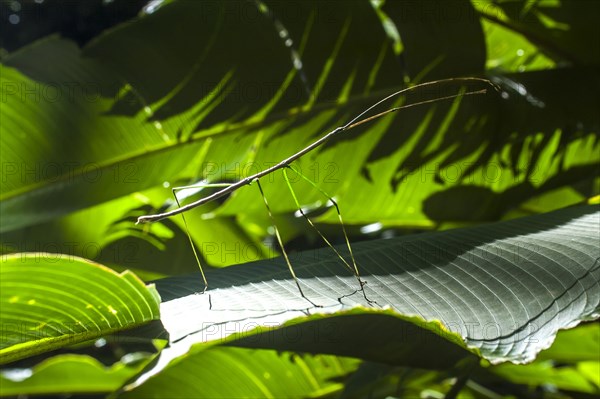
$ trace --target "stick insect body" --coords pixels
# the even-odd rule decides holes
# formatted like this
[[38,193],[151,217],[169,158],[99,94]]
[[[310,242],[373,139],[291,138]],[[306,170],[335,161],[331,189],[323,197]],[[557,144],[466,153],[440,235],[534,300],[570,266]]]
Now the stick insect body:
[[[269,168],[230,184],[211,184],[206,186],[222,188],[219,191],[186,205],[182,206],[176,196],[176,190],[192,187],[182,187],[173,189],[174,196],[178,207],[171,211],[150,215],[145,215],[138,218],[137,224],[156,222],[182,213],[185,228],[187,229],[184,213],[199,206],[218,199],[252,183],[256,182],[261,193],[270,217],[274,225],[276,237],[291,274],[302,297],[310,302],[313,306],[318,306],[305,296],[284,248],[282,239],[275,224],[274,218],[261,186],[259,179],[276,171],[282,169],[285,179],[297,205],[300,205],[292,189],[285,171],[292,168],[291,163],[338,135],[353,128],[399,110],[407,108],[455,98],[468,95],[483,94],[488,90],[483,89],[431,99],[392,108],[371,116],[361,119],[369,112],[383,103],[406,92],[429,86],[453,82],[480,82],[488,84],[498,90],[496,86],[488,80],[481,78],[470,77],[468,78],[452,78],[423,83],[394,92],[366,109],[346,124],[331,131],[299,151]],[[369,304],[374,303],[365,296],[364,287],[365,283],[361,278],[354,258],[337,203],[330,198],[336,208],[350,254],[352,265],[349,264],[333,246],[321,233],[299,207],[301,214],[318,233],[325,242],[338,256],[357,278],[363,295]],[[189,238],[203,278],[205,286],[203,292],[207,290],[208,284],[191,238],[188,233]],[[315,183],[308,181],[326,195]],[[307,178],[300,174],[302,178]]]

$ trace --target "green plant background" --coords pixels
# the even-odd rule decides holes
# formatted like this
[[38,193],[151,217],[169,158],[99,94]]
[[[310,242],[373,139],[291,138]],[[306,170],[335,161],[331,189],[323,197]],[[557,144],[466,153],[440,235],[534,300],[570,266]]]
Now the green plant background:
[[[272,165],[356,116],[365,108],[406,85],[450,77],[473,76],[490,79],[501,91],[479,83],[448,83],[409,93],[379,109],[487,88],[487,93],[409,108],[348,131],[294,163],[319,189],[296,177],[292,185],[305,211],[334,244],[345,243],[337,213],[320,190],[337,200],[352,243],[392,237],[442,247],[464,236],[419,234],[483,224],[488,230],[472,230],[472,250],[496,249],[511,230],[509,255],[530,244],[553,243],[537,264],[569,279],[566,256],[591,273],[583,292],[590,300],[568,320],[550,323],[559,330],[596,317],[598,246],[585,240],[598,237],[596,205],[548,217],[544,214],[580,203],[598,203],[600,76],[600,33],[593,17],[600,12],[599,2],[558,1],[290,2],[212,2],[180,0],[149,4],[136,16],[77,43],[58,33],[4,52],[0,68],[2,179],[0,194],[2,258],[2,313],[3,395],[72,393],[174,396],[325,397],[446,396],[475,397],[585,397],[598,394],[599,342],[597,321],[559,333],[555,344],[527,365],[497,364],[495,357],[475,352],[460,361],[451,354],[469,349],[465,336],[441,329],[445,367],[435,366],[436,356],[423,355],[417,365],[378,357],[341,357],[324,350],[302,350],[313,355],[194,342],[145,385],[133,380],[153,369],[170,332],[166,319],[187,320],[203,283],[187,275],[199,270],[181,217],[149,225],[134,225],[138,216],[175,207],[170,188],[184,185],[235,181]],[[271,294],[291,310],[298,299],[296,291],[269,291],[270,274],[239,266],[233,274],[216,268],[260,260],[266,269],[280,253],[260,193],[252,184],[223,200],[187,213],[188,231],[216,288],[228,296],[249,281],[266,283],[265,291],[242,290],[250,302]],[[54,341],[46,326],[70,323],[79,306],[59,298],[60,282],[91,293],[83,305],[121,311],[100,291],[73,277],[80,272],[92,282],[106,277],[126,293],[138,290],[153,311],[124,321],[79,332],[57,328]],[[303,250],[323,247],[321,239],[301,216],[280,172],[260,180],[288,250],[300,258]],[[383,240],[382,249],[365,265],[367,272],[380,265],[386,273],[406,269]],[[413,320],[393,296],[381,301],[394,309],[386,322],[398,317],[427,331],[442,316]],[[157,280],[163,306],[152,287],[147,293],[129,273],[118,275],[87,260],[98,262],[120,272],[131,269],[145,281]],[[528,222],[556,232],[532,242],[519,238]],[[493,222],[542,214],[522,225],[487,225]],[[49,301],[29,316],[27,303],[37,294]],[[206,195],[210,189],[184,191],[186,203]],[[165,308],[171,299],[191,300],[183,309]],[[476,280],[475,295],[486,299],[486,281]],[[284,322],[311,326],[316,315]],[[284,284],[290,283],[284,263],[278,265]],[[74,376],[74,369],[86,373],[89,386]],[[230,378],[240,382],[240,391],[228,391]],[[347,311],[368,314],[358,301]],[[385,355],[389,340],[372,349]],[[437,262],[417,258],[418,269]],[[473,266],[490,267],[486,262],[469,258]],[[108,335],[152,320],[149,325]],[[50,270],[48,278],[34,269]],[[508,255],[495,259],[498,268]],[[69,7],[57,2],[48,7]]]

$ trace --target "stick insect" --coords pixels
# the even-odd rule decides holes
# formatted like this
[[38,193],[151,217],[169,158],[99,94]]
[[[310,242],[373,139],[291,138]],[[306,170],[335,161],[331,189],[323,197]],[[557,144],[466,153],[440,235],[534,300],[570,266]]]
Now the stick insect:
[[[364,289],[366,282],[362,280],[346,231],[338,205],[333,198],[323,191],[313,182],[297,171],[298,175],[305,179],[330,200],[336,209],[350,257],[349,263],[331,243],[316,227],[310,219],[304,212],[291,186],[287,170],[294,170],[292,163],[311,151],[322,145],[334,137],[363,124],[373,121],[386,115],[399,110],[469,95],[485,94],[487,90],[483,89],[445,96],[403,105],[391,108],[370,116],[365,116],[377,107],[393,98],[414,90],[451,82],[460,83],[477,82],[484,83],[498,90],[496,86],[487,79],[472,77],[465,78],[452,78],[422,83],[397,91],[380,100],[363,111],[347,123],[331,131],[299,151],[271,167],[233,183],[219,184],[201,184],[202,187],[220,188],[217,192],[193,202],[182,206],[177,196],[177,191],[200,187],[196,185],[172,188],[172,191],[177,205],[176,209],[162,213],[140,216],[135,224],[151,223],[180,214],[182,215],[184,226],[187,231],[187,224],[184,213],[197,207],[228,195],[245,186],[255,183],[261,193],[266,209],[273,224],[274,232],[284,259],[301,296],[313,305],[319,307],[305,295],[284,247],[283,242],[272,212],[259,179],[279,170],[283,171],[284,178],[300,213],[317,232],[327,245],[331,248],[358,280],[360,289],[368,303],[373,304],[366,296]],[[188,231],[188,236],[203,279],[204,287],[202,294],[208,289],[208,283],[194,244]]]

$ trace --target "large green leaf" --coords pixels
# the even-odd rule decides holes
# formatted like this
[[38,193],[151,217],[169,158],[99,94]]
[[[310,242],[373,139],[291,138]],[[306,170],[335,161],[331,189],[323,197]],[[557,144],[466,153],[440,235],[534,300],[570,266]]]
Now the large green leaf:
[[[600,12],[600,5],[596,2],[556,2],[551,0],[531,2],[525,1],[506,0],[498,1],[485,0],[472,2],[474,6],[482,17],[497,25],[506,27],[526,39],[537,47],[550,58],[558,62],[574,65],[593,65],[597,66],[600,62],[600,44],[591,38],[599,37],[600,29],[597,24],[592,22],[593,16]],[[521,56],[529,57],[535,54],[522,52]]]
[[[86,59],[74,45],[59,39],[47,40],[10,55],[3,62],[4,117],[2,141],[8,169],[0,203],[3,215],[2,231],[52,218],[134,191],[187,179],[235,179],[264,168],[299,150],[316,136],[344,123],[366,106],[404,84],[377,15],[367,2],[352,2],[343,10],[321,2],[296,3],[292,12],[276,3],[270,5],[297,47],[304,68],[296,71],[289,59],[290,55],[268,15],[249,14],[248,3],[230,2],[208,6],[200,2],[176,1],[161,7],[158,11],[106,33],[85,48]],[[532,186],[546,193],[580,179],[577,190],[590,195],[589,171],[597,162],[597,145],[590,136],[597,125],[597,98],[574,92],[578,86],[598,83],[593,71],[566,70],[554,75],[500,78],[510,99],[470,100],[402,113],[332,143],[327,150],[304,159],[298,166],[317,181],[319,186],[346,203],[347,221],[359,224],[381,221],[407,227],[434,227],[441,219],[439,202],[460,202],[477,194],[474,203],[491,205],[470,215],[454,214],[452,221],[495,220],[508,210],[539,194]],[[260,202],[244,194],[224,214],[239,214],[240,208],[254,215],[262,211]],[[280,183],[271,190],[278,212],[291,211],[295,205]],[[262,37],[249,45],[235,34],[244,28]],[[306,204],[324,203],[317,190],[311,190],[300,199]],[[577,156],[579,168],[560,157],[584,146],[588,148]],[[433,97],[455,93],[458,87],[438,87],[426,93]],[[544,91],[548,78],[565,82],[564,87]],[[365,193],[380,206],[364,207],[365,199],[355,193]],[[420,44],[406,39],[407,58]],[[390,4],[389,15],[401,14],[404,6]],[[38,60],[43,57],[55,67],[40,68]],[[482,63],[481,54],[462,74]],[[443,28],[462,35],[456,23]],[[244,93],[259,86],[255,97],[247,98]],[[562,112],[572,115],[566,126],[560,118]],[[472,18],[469,28],[481,31],[477,20]],[[452,54],[457,43],[450,41],[445,53]],[[453,74],[456,61],[440,75]],[[383,188],[373,197],[372,185]],[[191,36],[199,49],[189,46]],[[268,71],[261,62],[270,59]],[[530,116],[523,127],[522,114]],[[57,88],[54,82],[69,82]],[[536,171],[553,171],[544,176]],[[37,151],[29,150],[32,140]],[[433,199],[423,208],[424,199]],[[562,175],[571,173],[566,183]]]
[[[127,89],[115,75],[96,63],[81,58],[79,50],[72,42],[56,38],[51,38],[22,50],[0,66],[3,97],[1,135],[4,162],[2,190],[0,194],[0,210],[3,216],[1,231],[9,231],[18,227],[39,223],[126,194],[163,183],[165,175],[172,177],[194,164],[188,160],[198,153],[201,144],[187,146],[174,157],[166,133],[152,123],[145,122],[143,112],[132,118],[108,114],[116,96],[124,95]],[[40,68],[40,58],[54,64],[53,68]],[[162,151],[147,151],[162,143],[166,143]]]
[[272,350],[257,350],[208,345],[197,345],[189,353],[173,362],[159,374],[152,377],[139,387],[135,383],[125,388],[125,393],[117,396],[121,397],[168,398],[225,398],[252,397],[271,398],[320,397],[342,392],[343,384],[335,380],[354,371],[360,362],[354,359],[346,359],[323,355],[317,356],[301,356],[289,353],[278,353]]
[[[186,273],[196,267],[180,218],[150,227],[132,226],[136,216],[172,204],[170,188],[200,179],[232,181],[265,168],[304,147],[319,135],[346,122],[370,104],[403,85],[403,73],[369,2],[355,1],[342,8],[324,2],[266,3],[284,26],[303,68],[295,69],[280,26],[245,2],[206,5],[202,2],[175,1],[150,14],[108,31],[81,51],[70,41],[52,37],[4,57],[1,74],[3,95],[1,134],[4,173],[0,204],[3,252],[78,248],[74,253],[109,265],[166,274]],[[496,93],[406,110],[355,130],[297,161],[294,165],[337,200],[351,232],[359,236],[361,225],[377,223],[372,229],[391,227],[427,229],[497,220],[506,216],[542,212],[576,203],[597,192],[598,139],[598,70],[574,68],[491,76],[503,89],[502,98]],[[221,208],[206,207],[187,215],[192,238],[203,256],[202,262],[220,266],[276,255],[278,248],[269,249],[259,241],[269,235],[270,222],[256,187],[247,187],[232,195]],[[447,40],[440,44],[447,60],[435,66],[432,76],[445,76],[482,69],[480,21],[473,15],[464,29],[473,33],[467,42]],[[433,62],[434,54],[411,33],[423,9],[415,5],[389,2],[384,8],[403,34],[404,60],[416,66],[411,75]],[[295,204],[280,174],[263,179],[264,188],[285,239],[315,236],[303,219],[294,217]],[[298,178],[294,184],[299,200],[322,223],[337,224],[338,218],[325,196]],[[505,33],[488,40],[488,62],[506,47],[516,53],[511,27],[485,20],[485,24]],[[460,84],[433,86],[397,102],[404,103],[458,93]],[[445,23],[437,26],[427,13],[427,26],[434,26],[437,37],[462,38],[461,24]],[[478,51],[465,64],[452,56],[461,53],[472,44]],[[513,72],[531,64],[517,60],[496,63]],[[262,40],[242,41],[239,31],[257,32]],[[331,226],[332,241],[341,236],[339,226]],[[530,44],[524,51],[535,52],[543,46]],[[468,3],[461,2],[461,11],[474,12]],[[53,67],[42,67],[39,58]]]
[[89,356],[67,354],[53,357],[45,360],[31,369],[5,369],[0,376],[0,396],[33,395],[37,394],[92,393],[110,393],[117,390],[144,368],[154,357],[146,354],[140,354],[133,356],[126,356],[126,361],[118,362],[108,367],[104,365],[97,360]]
[[[131,226],[135,216],[167,205],[171,186],[198,180],[234,180],[268,166],[301,148],[317,136],[347,121],[364,107],[403,85],[403,74],[417,79],[483,72],[484,63],[495,72],[491,76],[502,88],[501,96],[469,97],[393,115],[338,138],[295,164],[339,201],[345,220],[353,224],[381,222],[384,226],[435,228],[450,223],[479,222],[563,207],[597,193],[598,137],[598,52],[587,45],[598,29],[593,20],[595,6],[540,1],[460,2],[451,10],[441,2],[388,3],[382,8],[396,24],[404,47],[399,66],[368,1],[350,2],[347,7],[321,2],[284,3],[265,2],[286,29],[248,2],[215,3],[175,1],[104,34],[82,52],[68,41],[52,37],[4,58],[1,72],[3,183],[0,198],[3,252],[36,247],[101,248],[102,263],[139,267],[163,274],[195,269],[180,219],[141,228]],[[392,309],[367,309],[357,290],[359,284],[331,257],[319,252],[311,259],[293,258],[310,299],[327,307],[303,311],[311,304],[299,298],[280,260],[209,275],[211,295],[184,297],[203,288],[199,281],[164,280],[161,290],[172,298],[163,304],[175,344],[163,355],[161,362],[185,352],[191,343],[223,337],[239,345],[306,351],[325,351],[423,367],[444,367],[474,352],[494,361],[527,361],[552,340],[555,331],[597,314],[597,248],[590,245],[598,230],[581,226],[593,213],[574,211],[519,225],[496,225],[503,233],[481,230],[437,236],[423,236],[357,246],[369,298]],[[267,254],[257,238],[267,236],[269,223],[255,186],[232,195],[219,210],[213,205],[188,214],[193,240],[212,264],[238,263]],[[262,182],[286,238],[305,231],[303,219],[290,216],[296,208],[279,175]],[[299,181],[294,185],[303,204],[328,224],[338,218],[318,190]],[[433,96],[455,94],[459,87],[452,84],[424,93]],[[581,372],[593,373],[598,364],[576,365]],[[239,32],[250,32],[259,39],[249,44]],[[569,272],[586,270],[591,272],[578,279]],[[421,92],[398,103],[424,99]],[[179,317],[192,321],[186,330]],[[560,65],[560,70],[536,71]],[[132,247],[138,255],[130,262]],[[397,330],[407,341],[397,340]]]
[[510,364],[503,364],[481,370],[483,378],[500,377],[515,384],[526,385],[531,389],[536,387],[547,386],[567,391],[584,392],[597,395],[600,393],[600,322],[585,323],[573,329],[560,331],[555,341],[551,347],[541,352],[534,363],[519,366]]
[[[354,246],[354,252],[364,280],[366,297],[377,304],[368,304],[358,288],[358,283],[333,254],[323,251],[298,253],[292,260],[306,297],[322,307],[315,307],[300,295],[281,259],[258,262],[208,273],[210,290],[203,294],[195,294],[203,285],[191,276],[160,280],[156,283],[163,298],[161,319],[175,345],[162,354],[183,353],[192,342],[221,340],[236,332],[241,333],[226,340],[229,344],[344,355],[391,363],[436,367],[470,355],[466,348],[493,363],[506,362],[523,363],[532,361],[539,351],[549,346],[559,330],[576,326],[580,321],[597,318],[600,310],[600,290],[599,213],[596,206],[581,206],[541,215],[473,228],[360,243]],[[259,326],[271,328],[258,333],[251,330]],[[449,356],[439,357],[442,349]]]
[[562,331],[558,334],[556,344],[539,354],[538,360],[553,360],[559,362],[564,362],[599,361],[598,354],[600,351],[600,323],[589,323],[574,329]]
[[538,362],[522,367],[510,364],[502,365],[498,366],[492,371],[497,375],[513,383],[534,387],[547,384],[563,390],[574,391],[578,391],[596,395],[600,394],[600,389],[588,378],[575,367],[554,367],[553,361],[546,361],[544,362]]
[[[182,1],[167,5],[154,14],[116,30],[96,41],[85,51],[95,59],[83,58],[73,43],[55,38],[27,47],[3,60],[4,121],[2,138],[8,169],[0,203],[4,216],[3,231],[45,220],[128,193],[180,179],[195,177],[207,163],[230,165],[247,160],[248,150],[256,141],[256,124],[272,113],[289,124],[289,110],[310,101],[335,99],[353,72],[350,68],[342,79],[329,79],[326,86],[315,88],[313,95],[308,95],[289,60],[289,54],[268,16],[256,15],[260,24],[242,17],[238,22],[227,17],[255,5],[231,1],[208,9],[203,3]],[[378,54],[386,45],[382,32],[380,37],[370,37],[370,46],[344,45],[347,56],[358,60],[359,54],[378,63]],[[332,44],[319,50],[319,56],[304,67],[321,70],[336,47],[344,38],[314,32],[322,44],[325,36]],[[354,90],[361,93],[384,87],[386,82],[368,79],[371,63],[363,62]],[[239,40],[240,22],[259,34],[266,40],[257,40],[254,48]],[[204,39],[206,51],[219,51],[220,56],[190,52],[187,37]],[[219,145],[211,146],[204,137],[231,132]],[[246,99],[244,92],[259,84],[258,98]],[[29,151],[21,137],[29,136],[39,151]],[[350,9],[348,13],[369,11],[369,3],[356,3],[358,10]],[[336,16],[336,24],[342,26],[349,21],[349,16]],[[53,64],[54,68],[39,68],[40,57]],[[158,48],[127,44],[142,42],[157,43]],[[317,25],[322,29],[332,29],[331,21],[322,21]],[[261,59],[270,58],[272,66],[268,69],[263,68]],[[377,27],[379,23],[373,11],[370,25]],[[303,14],[309,16],[312,7],[302,6]],[[306,136],[291,147],[296,149],[307,140]],[[401,80],[390,75],[388,82],[398,84]],[[222,47],[235,58],[222,57]],[[302,29],[307,22],[304,17],[299,19]],[[387,62],[390,66],[393,60],[388,53]],[[352,37],[362,37],[357,30]],[[36,213],[24,211],[35,207]],[[168,65],[170,73],[163,73]],[[182,29],[171,30],[176,25]]]
[[0,271],[0,315],[3,332],[0,342],[0,362],[5,363],[72,344],[89,340],[158,319],[160,297],[153,286],[147,287],[131,272],[117,273],[103,266],[67,254],[35,253],[24,253],[3,256]]

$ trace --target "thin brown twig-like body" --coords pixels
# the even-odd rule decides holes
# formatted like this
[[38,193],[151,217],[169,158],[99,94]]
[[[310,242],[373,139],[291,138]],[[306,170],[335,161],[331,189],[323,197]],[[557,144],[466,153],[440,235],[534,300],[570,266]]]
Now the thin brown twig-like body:
[[304,155],[313,150],[340,133],[393,112],[406,108],[469,95],[486,93],[485,89],[428,100],[393,108],[356,122],[363,116],[376,107],[392,98],[402,94],[416,89],[439,84],[453,82],[463,82],[476,81],[485,83],[493,87],[497,90],[498,89],[493,83],[486,79],[470,77],[468,78],[452,78],[423,83],[407,88],[403,89],[391,94],[368,108],[345,125],[337,128],[322,137],[296,153],[283,160],[277,164],[253,175],[245,178],[213,194],[181,207],[167,212],[151,215],[140,216],[135,224],[155,222],[185,212],[229,194],[261,178],[287,166]]

